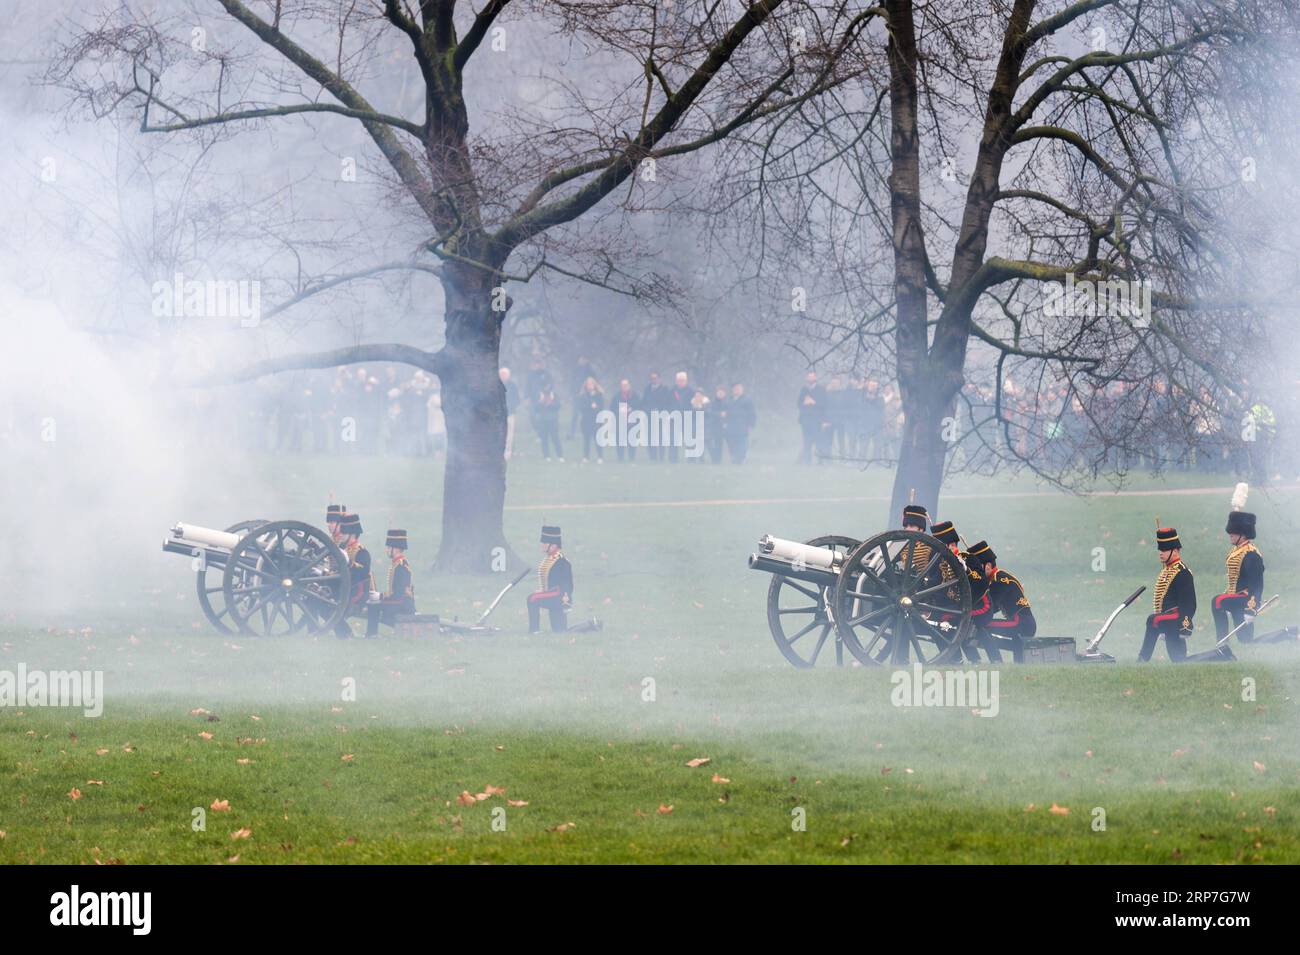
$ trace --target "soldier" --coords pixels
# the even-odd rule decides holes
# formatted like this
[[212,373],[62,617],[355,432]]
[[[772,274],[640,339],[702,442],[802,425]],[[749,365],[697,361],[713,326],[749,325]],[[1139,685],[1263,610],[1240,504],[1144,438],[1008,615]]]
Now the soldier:
[[1229,619],[1234,624],[1246,623],[1238,632],[1238,640],[1251,643],[1254,639],[1254,616],[1263,599],[1264,573],[1265,567],[1260,553],[1253,543],[1256,533],[1256,515],[1242,510],[1229,512],[1225,530],[1233,546],[1226,557],[1227,579],[1227,591],[1213,598],[1212,611],[1217,638],[1222,640],[1230,630]]
[[331,503],[327,506],[326,519],[327,530],[331,538],[336,545],[340,545],[341,537],[340,524],[344,515],[346,514],[346,509],[344,505]]
[[[959,549],[960,537],[952,521],[935,522],[931,527],[930,533],[948,547],[965,568],[965,561]],[[979,662],[979,654],[973,640],[968,640],[962,649],[967,659],[973,663]],[[940,580],[954,580],[953,571],[944,563],[940,563]],[[958,592],[955,586],[945,591],[946,598],[955,605],[958,601]],[[955,617],[956,613],[945,613],[940,616],[940,624],[951,624]],[[983,578],[973,574],[971,581],[972,594],[974,593],[977,580],[982,582]]]
[[552,632],[564,632],[567,628],[566,613],[572,602],[573,582],[572,566],[561,551],[561,528],[548,525],[542,527],[541,540],[543,557],[538,568],[538,589],[527,597],[530,634],[540,633],[540,610],[548,610]]
[[[996,555],[985,541],[979,541],[967,554],[968,565],[976,569],[986,582],[986,587],[972,613],[974,623],[984,638],[980,642],[992,662],[1001,662],[1000,645],[1010,648],[1016,663],[1023,662],[1023,640],[1035,636],[1036,622],[1022,584],[1012,573],[998,567]],[[993,616],[999,611],[1002,615],[1001,620]]]
[[386,548],[391,561],[386,592],[381,595],[378,601],[369,603],[367,607],[367,638],[377,638],[380,621],[391,627],[395,626],[398,615],[415,614],[415,605],[412,573],[405,554],[408,546],[407,532],[403,529],[388,529]]
[[1195,587],[1192,572],[1181,562],[1181,542],[1175,528],[1158,528],[1156,537],[1159,557],[1162,569],[1156,581],[1153,602],[1154,612],[1148,616],[1143,644],[1138,657],[1139,662],[1149,661],[1158,639],[1164,636],[1169,659],[1176,663],[1186,658],[1186,641],[1192,633],[1196,602]]
[[358,514],[345,514],[340,525],[344,554],[348,561],[352,576],[351,591],[347,596],[348,608],[335,629],[336,636],[346,639],[351,637],[351,629],[347,621],[348,617],[362,614],[374,591],[374,583],[371,571],[371,554],[359,541],[364,529]]

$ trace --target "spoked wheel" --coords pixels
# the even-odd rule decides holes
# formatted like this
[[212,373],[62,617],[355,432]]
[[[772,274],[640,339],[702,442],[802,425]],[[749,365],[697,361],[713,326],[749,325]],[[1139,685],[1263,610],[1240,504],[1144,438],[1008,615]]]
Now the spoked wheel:
[[[233,633],[232,629],[229,625],[229,611],[224,599],[223,575],[222,568],[209,565],[202,556],[195,556],[194,561],[197,595],[201,610],[213,626],[222,633]],[[267,524],[266,520],[249,520],[240,522],[225,529],[229,533],[242,534],[252,529]],[[209,571],[213,582],[209,582]]]
[[[833,637],[835,666],[844,665],[843,643],[835,629],[830,607],[830,587],[777,574],[772,576],[767,601],[769,629],[778,647],[787,660],[799,668],[813,668],[820,659],[830,659],[830,654],[821,657],[829,636]],[[831,549],[844,557],[860,543],[849,537],[830,535],[814,538],[804,542],[809,545]]]
[[972,631],[970,585],[963,563],[937,539],[921,532],[898,530],[877,535],[854,548],[843,564],[831,601],[835,626],[845,646],[862,664],[903,666],[915,661],[924,665],[958,662],[962,645]]
[[301,522],[283,521],[263,525],[249,532],[233,550],[224,575],[223,590],[231,621],[241,632],[269,636],[302,632],[315,633],[332,628],[346,613],[351,577],[347,559],[325,531]]

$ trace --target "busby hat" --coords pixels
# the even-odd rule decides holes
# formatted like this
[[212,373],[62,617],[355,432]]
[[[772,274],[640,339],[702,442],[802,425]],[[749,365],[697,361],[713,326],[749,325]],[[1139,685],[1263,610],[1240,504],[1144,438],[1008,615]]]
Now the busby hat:
[[543,525],[541,534],[540,541],[547,544],[561,545],[561,527],[553,525]]
[[1229,513],[1226,528],[1227,534],[1239,534],[1252,541],[1256,536],[1256,514],[1243,511],[1233,511]]
[[1157,529],[1156,538],[1157,546],[1159,551],[1169,551],[1177,549],[1181,549],[1181,542],[1176,529],[1169,527],[1166,527]]
[[944,544],[951,545],[958,544],[960,539],[958,534],[952,521],[942,521],[934,523],[931,527],[930,533]]
[[332,503],[327,506],[326,517],[326,523],[336,523],[341,521],[346,513],[345,505]]
[[408,546],[407,530],[403,529],[392,529],[390,528],[387,533],[386,546],[405,550]]
[[909,524],[919,524],[923,529],[928,523],[928,512],[924,506],[916,504],[906,504],[903,509],[903,523],[905,526]]
[[363,533],[363,529],[360,517],[356,514],[344,514],[341,520],[340,530],[345,534],[358,536]]
[[981,540],[974,544],[967,553],[966,556],[968,562],[981,566],[987,563],[996,563],[996,555],[986,541]]

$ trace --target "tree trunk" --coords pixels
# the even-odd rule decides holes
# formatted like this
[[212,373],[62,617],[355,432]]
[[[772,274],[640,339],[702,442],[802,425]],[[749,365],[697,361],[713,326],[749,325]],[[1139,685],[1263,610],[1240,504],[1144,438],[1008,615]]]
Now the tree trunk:
[[913,500],[926,507],[932,518],[938,513],[938,504],[947,451],[945,419],[950,413],[950,402],[945,404],[937,391],[932,393],[911,391],[903,395],[904,419],[899,455],[891,501],[890,527],[898,527],[903,506]]
[[507,428],[505,390],[499,379],[500,325],[506,311],[493,311],[494,284],[486,273],[478,269],[448,267],[442,282],[446,300],[446,369],[441,375],[442,410],[445,416],[448,440],[443,503],[442,536],[435,569],[441,573],[489,573],[511,570],[522,563],[504,538],[503,513],[506,485],[505,438]]

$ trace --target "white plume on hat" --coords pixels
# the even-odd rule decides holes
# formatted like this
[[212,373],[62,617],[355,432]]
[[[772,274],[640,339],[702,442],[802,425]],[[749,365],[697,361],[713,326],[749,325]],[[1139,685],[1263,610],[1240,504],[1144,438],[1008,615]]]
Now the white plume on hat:
[[1249,492],[1249,487],[1247,483],[1241,482],[1236,485],[1230,501],[1231,506],[1234,511],[1240,511],[1244,509],[1246,505]]

